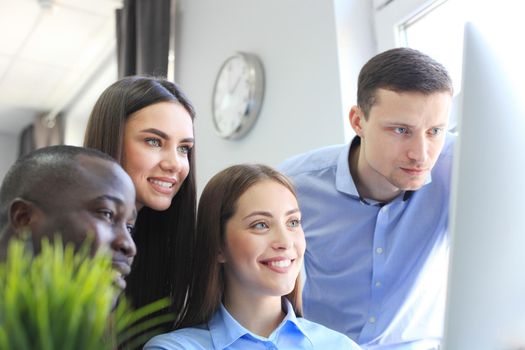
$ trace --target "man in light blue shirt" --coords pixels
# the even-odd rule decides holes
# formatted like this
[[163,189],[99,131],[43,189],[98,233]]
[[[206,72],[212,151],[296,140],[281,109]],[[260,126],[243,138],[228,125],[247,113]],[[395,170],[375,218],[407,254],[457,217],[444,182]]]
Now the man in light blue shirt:
[[283,303],[287,311],[285,317],[278,327],[272,332],[268,338],[260,336],[243,327],[222,305],[209,322],[201,327],[184,328],[155,337],[146,344],[144,350],[208,350],[212,349],[219,350],[227,349],[232,350],[277,350],[316,349],[320,350],[333,349],[360,350],[359,346],[342,334],[315,323],[296,317],[291,304],[287,299],[283,297]]
[[365,349],[384,350],[425,350],[438,348],[442,334],[448,260],[448,210],[453,138],[446,133],[452,93],[452,83],[444,67],[419,51],[406,48],[398,48],[381,53],[367,62],[360,72],[358,86],[358,104],[350,110],[349,121],[357,135],[349,145],[327,147],[294,157],[283,163],[280,169],[291,177],[297,189],[307,243],[305,258],[306,283],[303,294],[305,317],[348,335]]

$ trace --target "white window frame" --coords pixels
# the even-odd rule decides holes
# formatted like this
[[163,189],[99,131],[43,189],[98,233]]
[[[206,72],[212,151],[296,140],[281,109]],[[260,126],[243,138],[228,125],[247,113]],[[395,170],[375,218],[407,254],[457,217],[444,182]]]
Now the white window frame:
[[436,5],[444,0],[372,0],[374,8],[374,26],[376,37],[378,53],[392,48],[401,46],[404,44],[399,34],[399,26],[418,13],[430,6]]
[[[374,8],[374,26],[378,51],[378,53],[396,47],[404,46],[404,39],[400,34],[400,26],[419,13],[431,6],[437,6],[445,0],[372,0]],[[457,119],[461,109],[461,103],[462,99],[461,94],[457,94],[454,98],[451,108],[449,129],[454,130],[457,124]]]

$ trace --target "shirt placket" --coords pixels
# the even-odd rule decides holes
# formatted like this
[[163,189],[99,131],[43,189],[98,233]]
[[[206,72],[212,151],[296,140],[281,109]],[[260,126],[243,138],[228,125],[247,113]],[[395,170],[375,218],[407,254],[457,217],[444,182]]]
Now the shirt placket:
[[382,206],[377,215],[373,241],[372,262],[372,275],[370,288],[371,294],[370,306],[368,312],[365,323],[360,336],[360,342],[365,343],[370,341],[376,337],[376,327],[381,315],[380,311],[384,296],[384,282],[386,259],[387,250],[386,243],[386,236],[388,229],[389,216],[392,204]]

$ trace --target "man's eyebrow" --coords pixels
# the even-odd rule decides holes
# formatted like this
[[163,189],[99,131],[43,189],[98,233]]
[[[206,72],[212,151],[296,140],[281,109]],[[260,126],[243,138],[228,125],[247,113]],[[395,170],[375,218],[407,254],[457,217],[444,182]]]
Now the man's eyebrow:
[[111,201],[116,202],[119,204],[124,204],[124,202],[121,198],[111,195],[107,195],[101,195],[97,197],[96,196],[96,200],[109,200]]
[[434,127],[439,128],[444,128],[449,124],[445,123],[441,123],[433,126],[430,127],[432,128],[436,128]]
[[[388,127],[400,127],[413,128],[416,126],[407,123],[405,122],[400,122],[390,121],[385,123],[385,125]],[[445,121],[444,123],[440,123],[435,125],[430,126],[429,128],[444,128],[448,125],[447,124]]]
[[397,122],[393,120],[394,121],[389,121],[384,124],[388,127],[399,127],[414,128],[414,125],[409,124],[405,122]]

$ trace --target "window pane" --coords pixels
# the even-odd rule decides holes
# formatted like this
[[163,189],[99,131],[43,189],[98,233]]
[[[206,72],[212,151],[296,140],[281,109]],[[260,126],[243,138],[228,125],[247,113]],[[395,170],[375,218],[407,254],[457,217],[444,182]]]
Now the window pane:
[[465,21],[465,17],[461,0],[448,0],[446,1],[436,1],[432,5],[402,24],[399,28],[399,33],[404,45],[421,51],[427,54],[445,66],[449,72],[453,81],[456,95],[460,90],[461,82],[462,48],[463,46],[463,29]]

